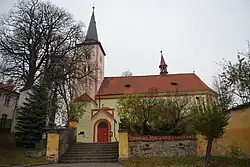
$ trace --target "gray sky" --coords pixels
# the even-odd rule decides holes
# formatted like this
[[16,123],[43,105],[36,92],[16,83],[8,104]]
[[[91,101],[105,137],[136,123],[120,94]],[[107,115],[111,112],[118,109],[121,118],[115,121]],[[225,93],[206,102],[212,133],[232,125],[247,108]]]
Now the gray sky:
[[[164,56],[168,66],[169,73],[185,73],[194,71],[205,83],[212,87],[212,77],[217,74],[220,67],[215,63],[224,59],[235,61],[237,50],[246,51],[246,41],[250,39],[250,0],[136,0],[50,0],[54,3],[66,9],[73,14],[76,20],[81,20],[88,26],[92,10],[93,3],[95,6],[95,12],[99,38],[107,54],[105,58],[105,76],[119,76],[124,71],[128,69],[135,75],[158,74],[159,70],[158,68],[160,61],[160,50],[163,50]],[[0,13],[7,11],[16,0],[0,0]]]

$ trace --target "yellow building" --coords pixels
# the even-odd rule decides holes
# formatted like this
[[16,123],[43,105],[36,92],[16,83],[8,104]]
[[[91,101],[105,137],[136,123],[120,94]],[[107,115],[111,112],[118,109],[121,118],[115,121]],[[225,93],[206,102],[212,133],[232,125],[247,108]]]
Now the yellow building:
[[87,103],[87,110],[77,126],[77,142],[85,142],[89,143],[96,142],[113,142],[118,140],[119,121],[120,121],[117,109],[117,100],[127,94],[140,94],[147,93],[153,89],[158,91],[158,97],[172,96],[176,96],[176,91],[180,95],[190,96],[202,100],[207,101],[209,97],[213,97],[216,95],[214,91],[207,86],[195,73],[190,73],[174,74],[168,73],[167,65],[161,52],[160,65],[155,65],[160,71],[160,75],[131,76],[109,77],[104,77],[104,63],[105,53],[103,47],[98,39],[94,11],[93,11],[86,37],[86,40],[78,47],[93,46],[92,54],[90,59],[93,59],[94,66],[99,68],[95,69],[95,79],[91,80],[91,87],[81,87],[81,84],[78,85],[79,90],[77,98],[75,100]]
[[[248,156],[249,158],[250,154],[250,103],[246,103],[230,109],[228,112],[230,112],[230,118],[228,123],[229,123],[225,130],[225,132],[222,138],[214,141],[213,144],[212,154],[214,155],[227,156],[232,156],[236,153],[243,157]],[[206,141],[202,140],[200,140],[200,145],[199,143],[200,148],[199,152],[202,156],[204,154],[206,145]]]

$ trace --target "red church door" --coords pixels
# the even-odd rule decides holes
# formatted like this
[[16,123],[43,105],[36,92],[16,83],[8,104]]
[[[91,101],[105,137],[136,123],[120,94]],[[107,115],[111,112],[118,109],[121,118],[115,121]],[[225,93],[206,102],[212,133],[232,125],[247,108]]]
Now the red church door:
[[98,132],[97,137],[98,135],[98,140],[96,141],[101,142],[108,142],[108,136],[109,138],[108,133],[108,124],[105,122],[100,122],[98,126]]

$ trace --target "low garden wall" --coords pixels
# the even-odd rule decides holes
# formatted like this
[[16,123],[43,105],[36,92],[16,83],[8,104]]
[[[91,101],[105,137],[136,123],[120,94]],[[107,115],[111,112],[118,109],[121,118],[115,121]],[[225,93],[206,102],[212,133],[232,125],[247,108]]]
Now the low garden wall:
[[128,149],[129,157],[142,157],[163,156],[168,156],[173,157],[173,156],[177,157],[186,156],[197,155],[197,138],[194,136],[150,136],[134,137],[130,136],[129,139],[129,144]]

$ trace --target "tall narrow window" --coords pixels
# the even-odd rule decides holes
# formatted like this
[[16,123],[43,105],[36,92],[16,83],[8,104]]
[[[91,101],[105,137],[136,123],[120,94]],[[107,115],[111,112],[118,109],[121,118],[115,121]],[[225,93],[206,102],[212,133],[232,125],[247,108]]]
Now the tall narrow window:
[[205,104],[205,98],[201,96],[200,97],[196,97],[197,103],[198,104]]
[[11,97],[10,95],[5,95],[5,99],[4,106],[9,107],[9,105]]
[[1,120],[0,123],[0,128],[4,128],[5,126],[6,121],[7,117],[7,114],[2,114]]
[[200,100],[199,97],[195,97],[196,101],[196,104],[200,104]]
[[88,65],[88,72],[92,71],[91,70],[90,65]]
[[200,97],[200,102],[201,104],[205,104],[205,102],[204,97]]

